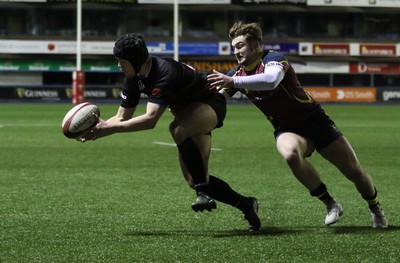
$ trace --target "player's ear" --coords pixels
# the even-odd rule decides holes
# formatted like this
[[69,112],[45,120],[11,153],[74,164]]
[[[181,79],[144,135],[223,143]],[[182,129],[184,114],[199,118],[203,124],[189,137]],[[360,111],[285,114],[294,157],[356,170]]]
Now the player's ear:
[[257,47],[259,50],[263,50],[263,46],[261,42],[257,40],[256,43],[257,43]]
[[251,42],[249,43],[252,49],[255,50],[262,49],[262,44],[257,40],[253,39],[249,41]]

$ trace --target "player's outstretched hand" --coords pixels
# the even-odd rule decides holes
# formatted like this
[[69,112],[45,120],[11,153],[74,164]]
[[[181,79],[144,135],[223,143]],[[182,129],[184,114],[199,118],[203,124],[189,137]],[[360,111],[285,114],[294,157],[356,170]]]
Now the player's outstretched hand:
[[109,124],[104,120],[98,117],[98,120],[97,125],[90,129],[78,139],[79,141],[83,143],[90,140],[94,140],[93,141],[101,137],[108,135],[108,132],[107,132]]
[[211,86],[218,86],[226,88],[229,88],[234,86],[233,78],[215,70],[213,70],[213,73],[209,74],[207,77],[208,84]]

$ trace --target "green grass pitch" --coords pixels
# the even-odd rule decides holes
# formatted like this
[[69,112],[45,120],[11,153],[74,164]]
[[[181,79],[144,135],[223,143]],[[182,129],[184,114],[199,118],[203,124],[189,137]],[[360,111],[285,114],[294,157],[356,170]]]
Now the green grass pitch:
[[[316,154],[310,158],[331,192],[344,207],[344,214],[339,223],[330,227],[324,226],[325,208],[320,202],[310,196],[308,192],[292,175],[275,148],[271,126],[254,106],[230,104],[224,127],[213,132],[213,148],[210,163],[211,173],[225,180],[240,193],[257,197],[260,203],[260,215],[263,226],[259,234],[248,234],[247,223],[239,211],[220,203],[214,212],[195,213],[189,208],[195,194],[185,183],[178,165],[176,148],[169,146],[172,141],[168,132],[168,125],[171,120],[169,112],[164,115],[156,128],[150,131],[116,135],[83,144],[66,138],[61,133],[61,120],[72,104],[0,104],[0,262],[189,262],[247,262],[251,263],[264,262],[398,262],[400,255],[399,168],[400,110],[398,105],[323,105],[326,110],[353,145],[363,166],[372,176],[377,187],[390,224],[387,230],[375,230],[370,227],[370,216],[366,206],[353,185],[342,176],[338,171]],[[102,117],[107,118],[116,113],[117,104],[100,104]],[[137,112],[143,112],[144,108],[142,104]]]

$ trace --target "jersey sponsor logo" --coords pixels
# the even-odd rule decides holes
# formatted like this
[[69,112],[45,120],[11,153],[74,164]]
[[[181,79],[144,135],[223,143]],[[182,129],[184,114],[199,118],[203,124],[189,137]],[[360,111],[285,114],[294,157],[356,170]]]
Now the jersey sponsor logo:
[[271,61],[267,63],[266,66],[267,67],[274,66],[278,66],[283,67],[283,64],[279,62],[275,61]]

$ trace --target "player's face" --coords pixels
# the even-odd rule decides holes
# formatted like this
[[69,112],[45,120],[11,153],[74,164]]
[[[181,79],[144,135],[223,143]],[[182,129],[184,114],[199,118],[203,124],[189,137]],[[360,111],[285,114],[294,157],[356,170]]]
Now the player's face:
[[259,58],[258,50],[257,49],[258,45],[256,45],[255,41],[247,41],[245,36],[239,36],[235,38],[234,38],[231,43],[233,48],[234,54],[236,58],[238,63],[243,65],[245,66],[249,65]]
[[134,70],[132,65],[128,60],[117,58],[118,64],[118,66],[125,75],[125,76],[129,78],[132,77],[136,76],[136,74],[135,70]]

